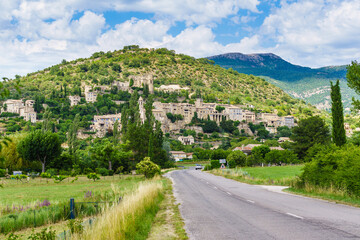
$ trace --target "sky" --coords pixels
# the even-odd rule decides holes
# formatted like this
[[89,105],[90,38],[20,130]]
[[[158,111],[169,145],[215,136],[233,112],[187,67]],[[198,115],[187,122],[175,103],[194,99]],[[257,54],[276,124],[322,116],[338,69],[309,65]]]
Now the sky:
[[247,54],[271,52],[294,64],[311,67],[349,64],[354,60],[360,60],[360,0],[207,0],[41,0],[0,0],[0,77],[13,78],[16,74],[23,75],[60,63],[63,59],[70,60],[91,56],[93,52],[118,50],[128,45],[137,45],[148,48],[166,48],[199,58],[230,52],[238,52]]

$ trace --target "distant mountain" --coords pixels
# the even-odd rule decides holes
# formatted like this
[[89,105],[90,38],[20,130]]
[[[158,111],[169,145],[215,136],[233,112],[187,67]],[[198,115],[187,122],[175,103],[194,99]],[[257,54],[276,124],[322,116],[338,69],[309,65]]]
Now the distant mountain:
[[250,74],[262,77],[269,82],[281,88],[294,97],[302,99],[316,106],[321,109],[326,109],[330,107],[330,85],[329,81],[334,81],[340,78],[344,104],[345,107],[351,107],[351,98],[357,94],[347,86],[345,77],[346,75],[346,66],[333,66],[318,68],[315,69],[292,64],[286,61],[280,57],[272,53],[254,54],[230,53],[218,55],[209,57],[207,58],[214,61],[217,64],[225,68],[231,68],[241,73]]

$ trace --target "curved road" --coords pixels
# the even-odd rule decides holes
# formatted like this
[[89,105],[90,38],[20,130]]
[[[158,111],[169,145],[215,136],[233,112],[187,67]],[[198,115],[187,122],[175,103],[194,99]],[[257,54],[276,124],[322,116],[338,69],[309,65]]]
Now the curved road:
[[174,193],[177,200],[181,203],[180,210],[185,222],[185,228],[191,240],[229,239],[260,240],[274,239],[295,240],[299,239],[310,240],[322,240],[360,239],[360,209],[344,205],[332,203],[326,201],[303,197],[271,190],[265,187],[246,184],[207,173],[194,170],[181,170],[167,173],[174,183]]

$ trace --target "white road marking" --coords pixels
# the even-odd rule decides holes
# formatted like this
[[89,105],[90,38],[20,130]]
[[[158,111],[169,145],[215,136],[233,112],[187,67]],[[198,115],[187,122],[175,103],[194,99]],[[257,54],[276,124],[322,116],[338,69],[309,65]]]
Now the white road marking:
[[216,185],[215,187],[214,185],[214,189],[217,189]]
[[303,217],[290,213],[286,213],[287,215],[300,219],[305,219]]
[[255,202],[251,200],[246,200],[251,203],[255,203]]
[[233,195],[229,192],[225,192],[229,195]]

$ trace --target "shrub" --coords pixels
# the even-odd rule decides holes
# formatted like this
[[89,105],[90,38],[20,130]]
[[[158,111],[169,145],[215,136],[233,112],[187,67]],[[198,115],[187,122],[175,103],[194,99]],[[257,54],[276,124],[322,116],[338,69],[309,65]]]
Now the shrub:
[[96,173],[101,175],[102,176],[108,176],[109,174],[109,170],[108,170],[105,168],[96,168]]
[[4,169],[0,169],[0,177],[5,177],[6,173],[6,170]]
[[83,171],[84,175],[85,174],[93,173],[95,171],[93,169],[89,168],[85,168]]
[[160,174],[161,172],[160,167],[156,164],[151,161],[149,157],[145,157],[143,161],[140,162],[136,165],[137,171],[140,174],[144,174],[145,178],[151,178],[155,176],[156,174]]
[[54,182],[56,183],[60,183],[61,182],[67,178],[68,177],[63,175],[60,175],[52,177],[54,178]]
[[95,181],[100,179],[100,177],[95,173],[89,173],[87,176],[88,179]]
[[233,151],[228,155],[226,159],[227,159],[228,163],[230,161],[234,161],[236,166],[245,166],[246,164],[246,156],[242,151],[236,150],[238,151]]
[[51,178],[51,174],[46,172],[45,173],[41,173],[40,176],[40,177],[45,178]]
[[211,169],[218,168],[222,167],[221,166],[220,162],[218,161],[220,160],[211,160],[210,165],[211,165]]
[[300,177],[300,181],[298,182],[297,187],[303,187],[307,184],[328,188],[333,187],[339,190],[345,190],[350,195],[360,196],[360,150],[358,147],[351,145],[347,145],[341,148],[337,147],[334,144],[329,146],[323,146],[321,150],[319,150],[311,162],[307,163],[304,168],[304,171]]
[[109,176],[113,176],[114,174],[114,170],[109,170],[108,173]]
[[235,168],[236,167],[236,163],[234,159],[230,159],[228,162],[229,169],[230,168]]

